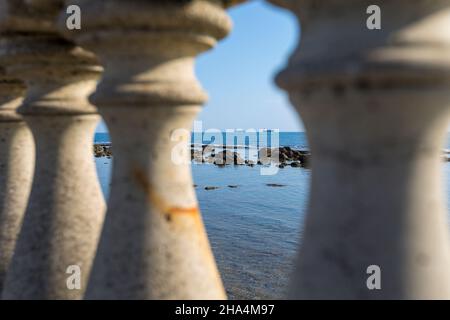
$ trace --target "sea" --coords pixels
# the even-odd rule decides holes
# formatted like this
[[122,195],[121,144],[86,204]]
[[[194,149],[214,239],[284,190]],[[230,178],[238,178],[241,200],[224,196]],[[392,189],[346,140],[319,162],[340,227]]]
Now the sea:
[[[229,299],[280,299],[284,297],[299,243],[302,236],[302,227],[306,210],[311,172],[309,168],[295,168],[287,167],[278,171],[275,175],[261,175],[260,166],[227,166],[222,168],[209,164],[192,164],[193,178],[200,207],[210,242]],[[279,146],[287,146],[297,149],[308,150],[307,138],[303,132],[285,132],[275,133],[270,132],[262,139],[258,139],[259,135],[244,140],[243,145],[248,147],[275,146],[271,141],[279,141]],[[108,197],[111,171],[113,158],[95,158],[98,175],[105,197]],[[192,144],[229,144],[227,132],[222,134],[194,133],[192,137]],[[444,171],[443,182],[450,191],[450,162],[443,162]],[[95,133],[95,143],[109,143],[110,139],[108,133]],[[214,186],[219,188],[214,190],[205,190],[205,186]],[[443,148],[450,149],[450,136]],[[229,188],[228,185],[237,185],[237,188]],[[268,186],[268,184],[281,185],[277,187]]]

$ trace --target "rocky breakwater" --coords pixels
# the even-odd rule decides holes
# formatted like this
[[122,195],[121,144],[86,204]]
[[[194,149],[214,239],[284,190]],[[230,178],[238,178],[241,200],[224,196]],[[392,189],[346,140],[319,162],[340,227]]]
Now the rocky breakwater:
[[[252,149],[247,147],[239,148],[223,146],[217,146],[213,147],[204,145],[200,148],[196,148],[193,144],[191,147],[191,158],[194,163],[207,163],[216,165],[222,167],[226,165],[246,165],[252,167],[256,165],[275,165],[282,169],[287,166],[307,168],[310,164],[310,155],[309,151],[303,150],[296,150],[289,147],[269,148],[259,148],[253,156],[250,152],[242,151]],[[239,149],[240,151],[235,151]]]
[[305,150],[296,150],[289,147],[281,147],[277,148],[263,148],[259,149],[258,156],[258,164],[263,165],[269,165],[274,161],[280,168],[284,168],[285,166],[298,167],[308,168],[310,165],[310,159],[311,155],[309,151]]
[[[290,147],[268,148],[260,148],[254,157],[247,157],[245,152],[239,152],[235,150],[247,150],[252,149],[246,146],[242,147],[213,146],[205,145],[198,148],[191,144],[191,160],[195,163],[202,163],[213,164],[222,167],[229,165],[246,165],[252,167],[256,165],[269,165],[274,164],[281,168],[288,166],[292,167],[309,168],[310,164],[311,153],[307,150],[297,150]],[[95,158],[103,157],[112,158],[112,147],[110,143],[101,143],[93,145],[93,150]],[[446,162],[450,162],[450,150],[444,148],[442,159]]]
[[[311,154],[305,150],[296,150],[289,147],[269,148],[261,148],[252,155],[247,152],[241,151],[252,149],[248,147],[241,147],[213,146],[204,145],[198,148],[193,145],[191,147],[191,160],[195,163],[204,163],[216,165],[222,167],[229,165],[246,165],[252,167],[256,165],[276,165],[281,168],[288,166],[305,168],[309,167]],[[103,157],[111,158],[113,156],[111,143],[94,144],[93,153],[96,158]]]

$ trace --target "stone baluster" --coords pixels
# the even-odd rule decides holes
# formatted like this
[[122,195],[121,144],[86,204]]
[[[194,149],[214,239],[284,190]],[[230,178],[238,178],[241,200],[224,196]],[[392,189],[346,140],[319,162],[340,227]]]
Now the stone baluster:
[[[41,6],[35,7],[30,6],[30,1],[1,0],[0,26],[4,35],[0,43],[0,51],[6,60],[10,72],[24,80],[27,86],[27,93],[23,103],[18,109],[31,129],[36,143],[36,163],[33,183],[29,202],[10,267],[4,284],[3,299],[77,299],[82,298],[97,245],[104,212],[104,201],[97,179],[92,153],[93,134],[99,118],[94,107],[87,102],[87,97],[94,89],[101,70],[94,56],[61,37],[56,31],[56,21],[60,8],[55,1],[41,2]],[[75,278],[80,270],[80,284]]]
[[[108,126],[114,148],[114,162],[111,190],[105,222],[86,297],[90,299],[223,299],[225,294],[210,247],[197,203],[189,163],[190,153],[188,149],[192,122],[207,98],[194,76],[193,68],[195,56],[211,48],[230,31],[231,23],[219,1],[124,1],[79,0],[66,2],[79,5],[83,14],[82,29],[77,33],[68,33],[81,45],[96,53],[105,67],[104,76],[91,100],[98,108]],[[184,144],[180,155],[184,163],[174,162],[174,151],[180,143]],[[174,141],[172,135],[182,129],[186,133]]]
[[[312,181],[309,205],[302,242],[290,292],[292,298],[361,298],[365,299],[390,298],[412,299],[450,298],[450,254],[447,215],[441,175],[441,155],[450,115],[450,0],[418,0],[413,3],[403,0],[379,1],[381,12],[381,30],[370,30],[366,27],[367,9],[374,2],[367,0],[272,0],[294,11],[303,24],[301,44],[292,55],[287,68],[278,75],[277,83],[289,93],[291,100],[304,121],[312,154]],[[380,266],[381,289],[369,290],[366,281],[374,271],[366,272],[370,265]],[[373,277],[368,285],[378,285]]]
[[34,142],[30,131],[21,117],[16,112],[17,107],[21,104],[22,98],[25,91],[25,87],[23,83],[8,76],[4,70],[0,67],[0,292],[1,292],[8,267],[11,259],[26,207],[30,190],[34,166]]

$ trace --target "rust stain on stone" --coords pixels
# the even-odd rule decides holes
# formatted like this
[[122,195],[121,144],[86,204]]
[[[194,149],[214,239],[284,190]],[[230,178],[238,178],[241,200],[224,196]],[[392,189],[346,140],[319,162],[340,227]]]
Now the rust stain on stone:
[[156,194],[147,178],[146,173],[142,169],[138,168],[133,168],[133,177],[134,179],[147,196],[148,201],[160,212],[164,214],[166,218],[166,220],[170,222],[172,219],[172,215],[190,215],[194,216],[198,214],[199,210],[197,206],[187,208],[168,205],[163,199]]

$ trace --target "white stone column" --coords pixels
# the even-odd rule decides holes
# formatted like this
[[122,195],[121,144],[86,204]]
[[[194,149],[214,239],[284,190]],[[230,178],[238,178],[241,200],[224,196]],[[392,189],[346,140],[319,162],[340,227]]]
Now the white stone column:
[[[111,190],[105,222],[86,297],[92,299],[224,299],[225,294],[208,241],[196,199],[189,163],[177,164],[172,159],[173,149],[181,143],[185,143],[181,157],[188,162],[191,124],[206,99],[206,95],[196,80],[193,70],[195,56],[211,48],[230,31],[231,23],[218,1],[125,1],[77,0],[68,2],[80,5],[83,13],[83,29],[74,37],[79,44],[98,54],[105,68],[104,76],[91,100],[97,107],[107,123],[114,148],[114,164]],[[187,134],[173,142],[172,135],[177,129],[184,129]]]
[[[305,124],[312,154],[312,182],[308,214],[290,293],[290,298],[371,299],[385,298],[414,299],[450,299],[450,253],[447,216],[441,171],[441,154],[449,122],[450,106],[450,0],[429,1],[420,0],[412,2],[402,0],[378,1],[381,11],[381,30],[370,30],[366,27],[367,7],[377,2],[366,0],[335,0],[331,1],[299,0],[273,1],[286,6],[299,16],[303,28],[300,45],[293,54],[286,69],[277,78],[277,83],[286,90]],[[369,290],[366,285],[367,269],[371,264],[381,267],[381,290]]]
[[[104,212],[104,201],[97,178],[92,152],[93,134],[99,118],[94,107],[87,102],[87,97],[94,89],[101,70],[94,56],[64,39],[55,31],[53,21],[57,17],[59,6],[40,7],[36,10],[24,5],[23,1],[1,1],[6,11],[2,12],[0,23],[5,33],[0,49],[6,56],[8,71],[24,80],[28,88],[25,100],[18,110],[30,127],[36,143],[36,163],[33,183],[30,199],[12,261],[4,284],[3,299],[78,299],[82,298],[97,245]],[[77,273],[77,265],[81,272],[81,287],[77,289],[77,281],[66,283],[71,274],[66,273],[68,266],[76,266],[68,271]]]
[[0,67],[0,293],[9,266],[28,200],[31,184],[34,166],[34,142],[30,131],[21,117],[16,113],[16,109],[21,103],[25,88],[23,83],[6,75],[5,71]]

